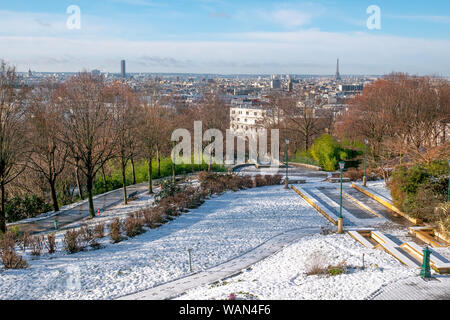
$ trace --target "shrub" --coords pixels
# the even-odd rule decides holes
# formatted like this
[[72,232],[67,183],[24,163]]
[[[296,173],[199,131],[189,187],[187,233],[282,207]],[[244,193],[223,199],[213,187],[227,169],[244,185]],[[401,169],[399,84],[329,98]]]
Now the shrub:
[[125,232],[128,237],[134,237],[144,232],[142,220],[134,214],[130,214],[125,220],[124,224]]
[[30,237],[29,244],[29,246],[31,250],[31,254],[34,256],[40,256],[44,245],[45,239],[44,241],[44,236],[40,236],[36,235],[37,236]]
[[162,200],[166,198],[171,197],[180,190],[179,186],[175,183],[169,178],[170,179],[166,179],[162,180],[161,185],[161,191],[157,194],[155,196],[155,202],[157,203]]
[[357,156],[359,152],[350,149],[346,149],[341,146],[339,142],[335,140],[332,136],[328,134],[323,134],[320,138],[316,139],[311,147],[310,152],[312,156],[319,164],[325,171],[335,171],[337,167],[339,161],[343,160],[347,161]]
[[449,234],[450,232],[450,203],[443,203],[445,204],[440,204],[435,210],[435,212],[439,218],[438,223],[439,230],[443,233],[445,233]]
[[267,185],[267,183],[266,179],[262,177],[262,176],[258,174],[259,175],[255,175],[254,179],[255,183],[255,186],[258,187],[262,187]]
[[241,176],[242,182],[242,183],[244,187],[249,189],[254,187],[254,183],[252,177],[247,175],[246,175],[242,177]]
[[22,250],[25,251],[27,247],[28,248],[30,240],[31,235],[29,231],[25,231],[21,237],[20,240],[21,238],[20,244],[21,242]]
[[7,218],[7,222],[14,222],[25,219],[34,217],[38,215],[52,210],[52,207],[41,198],[37,197],[33,195],[34,196],[16,197],[12,198],[6,202],[5,209],[6,216]]
[[104,223],[99,223],[94,226],[94,237],[97,239],[101,239],[105,237],[105,231],[104,233],[105,225]]
[[8,231],[6,233],[0,236],[0,254],[3,266],[7,269],[19,269],[26,268],[28,264],[21,256],[16,253],[15,246],[15,235]]
[[76,230],[69,230],[65,233],[63,241],[65,250],[70,254],[73,254],[79,252],[83,249],[80,238],[80,233]]
[[110,224],[110,234],[111,242],[114,243],[118,243],[122,241],[123,239],[122,235],[121,234],[121,229],[122,227],[119,218],[115,218]]
[[315,275],[320,275],[325,274],[328,267],[327,263],[327,259],[322,253],[318,252],[313,252],[315,253],[311,254],[306,265],[306,273],[308,276]]
[[[448,169],[446,161],[434,161],[428,164],[417,164],[410,166],[399,166],[393,173],[389,185],[394,204],[401,210],[413,217],[420,218],[441,228],[446,226],[446,218],[445,211],[435,209],[441,207],[441,205],[446,202],[446,198],[448,185]],[[446,233],[450,233],[450,229],[441,230]]]
[[266,175],[265,178],[267,185],[280,185],[282,181],[283,177],[283,176],[278,174],[276,175]]
[[319,162],[320,166],[327,171],[333,171],[336,169],[339,159],[340,154],[339,143],[330,135],[326,134],[315,140],[310,150],[311,154],[315,160]]
[[84,225],[80,228],[79,232],[79,236],[82,249],[87,248],[85,247],[90,246],[94,248],[98,246],[94,233],[94,230],[90,228],[86,225]]
[[47,237],[45,244],[49,254],[52,254],[56,252],[56,238],[55,233],[50,233],[52,234],[48,234]]

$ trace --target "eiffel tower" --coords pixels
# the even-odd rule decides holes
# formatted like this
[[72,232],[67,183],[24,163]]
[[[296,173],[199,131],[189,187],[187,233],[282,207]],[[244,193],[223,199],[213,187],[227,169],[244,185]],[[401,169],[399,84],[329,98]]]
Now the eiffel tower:
[[336,71],[335,80],[341,80],[341,78],[339,70],[339,59],[337,59],[337,67]]

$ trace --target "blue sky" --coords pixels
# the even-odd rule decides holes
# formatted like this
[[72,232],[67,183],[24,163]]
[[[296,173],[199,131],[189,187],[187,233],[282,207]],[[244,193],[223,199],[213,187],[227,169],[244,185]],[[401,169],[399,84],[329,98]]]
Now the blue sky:
[[[0,0],[0,57],[16,65],[20,71],[31,69],[41,71],[75,71],[98,68],[104,71],[118,72],[120,59],[127,59],[127,69],[132,72],[262,73],[291,73],[332,74],[337,56],[341,59],[343,74],[383,74],[395,71],[423,74],[450,75],[450,0],[419,1],[349,0],[293,1],[245,0],[102,0],[74,0],[8,1]],[[77,5],[81,10],[81,30],[69,30],[66,26],[68,15],[65,10],[71,5]],[[369,30],[365,24],[369,16],[365,11],[372,4],[381,8],[381,30]]]

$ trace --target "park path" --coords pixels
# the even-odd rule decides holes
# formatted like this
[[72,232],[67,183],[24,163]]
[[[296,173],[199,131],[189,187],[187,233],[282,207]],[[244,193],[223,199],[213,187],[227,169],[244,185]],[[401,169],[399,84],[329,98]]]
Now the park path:
[[382,288],[377,292],[372,295],[369,299],[374,300],[450,300],[450,276],[446,275],[436,275],[432,280],[425,280],[420,277],[400,281]]
[[[63,227],[70,225],[75,222],[80,221],[88,217],[89,217],[89,206],[87,201],[83,201],[76,205],[73,206],[69,209],[64,209],[56,214],[40,219],[35,219],[22,223],[15,223],[13,225],[18,227],[20,231],[27,231],[33,234],[46,233],[54,230],[54,221],[57,216],[60,230],[65,228]],[[123,189],[119,189],[94,197],[94,209],[103,211],[122,202],[123,200]],[[139,195],[146,192],[148,189],[148,182],[126,187],[129,195],[136,192]]]
[[192,274],[140,292],[118,298],[118,300],[168,300],[182,296],[187,291],[205,285],[211,284],[217,281],[226,279],[236,275],[249,268],[250,266],[275,254],[291,244],[296,242],[305,236],[320,232],[319,228],[303,228],[288,231],[275,236],[269,239],[260,245],[239,256],[204,271],[200,271]]

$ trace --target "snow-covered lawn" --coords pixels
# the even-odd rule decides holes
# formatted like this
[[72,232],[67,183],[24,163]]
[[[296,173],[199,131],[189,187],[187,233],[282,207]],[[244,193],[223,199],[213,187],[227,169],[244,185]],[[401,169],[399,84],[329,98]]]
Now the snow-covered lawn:
[[274,186],[235,192],[230,192],[207,201],[200,207],[155,230],[151,230],[140,236],[114,245],[104,241],[105,248],[95,251],[89,251],[71,255],[61,252],[61,242],[57,254],[52,256],[45,255],[35,260],[26,257],[30,265],[29,269],[1,271],[0,276],[0,299],[107,299],[133,293],[185,275],[189,270],[187,249],[192,248],[194,270],[205,269],[239,255],[257,246],[266,240],[285,231],[304,227],[308,228],[328,225],[327,221],[297,195],[292,191],[284,190],[282,186]]
[[[221,283],[201,287],[189,291],[178,299],[215,299],[226,300],[232,292],[240,299],[288,300],[289,299],[307,300],[332,299],[365,299],[385,285],[407,278],[416,277],[418,271],[404,266],[388,254],[382,251],[368,249],[359,244],[347,235],[315,235],[306,237],[271,257],[254,265],[251,270]],[[335,266],[341,263],[349,266],[348,273],[336,276],[307,276],[306,273],[314,260],[323,262],[324,266],[330,265]],[[366,268],[362,270],[363,253]],[[315,258],[318,254],[322,259]]]

